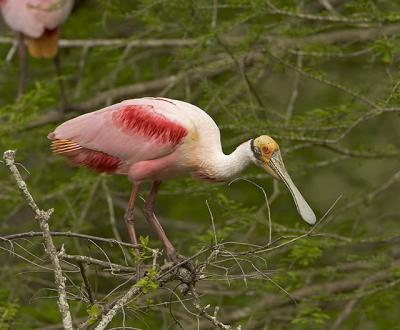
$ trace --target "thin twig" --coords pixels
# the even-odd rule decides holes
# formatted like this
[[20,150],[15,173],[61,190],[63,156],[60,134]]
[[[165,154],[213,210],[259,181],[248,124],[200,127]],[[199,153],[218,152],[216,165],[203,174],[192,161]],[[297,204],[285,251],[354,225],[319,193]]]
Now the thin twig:
[[[214,315],[210,315],[207,311],[207,310],[210,306],[208,305],[204,307],[201,306],[199,302],[199,297],[196,291],[193,288],[192,293],[193,297],[194,296],[193,304],[194,308],[198,311],[199,315],[210,321],[214,326],[220,329],[229,330],[233,329],[231,325],[225,324],[217,319],[217,314],[219,310],[219,306],[216,306],[214,311]],[[240,325],[236,327],[236,329],[240,329]]]
[[69,255],[64,253],[60,255],[60,258],[67,260],[74,261],[78,263],[84,263],[90,265],[96,265],[100,266],[105,269],[109,269],[113,272],[119,272],[136,273],[137,268],[125,266],[101,260],[91,257],[80,255]]
[[[98,241],[103,242],[114,245],[114,244],[131,248],[140,248],[140,245],[135,245],[114,239],[110,238],[106,238],[95,236],[77,233],[71,232],[70,231],[64,232],[55,232],[51,231],[50,234],[54,237],[60,236],[61,237],[71,237],[83,239],[91,241]],[[5,241],[10,241],[14,240],[27,238],[32,237],[42,237],[44,232],[34,232],[30,231],[32,232],[27,232],[2,236],[0,236],[0,240]]]
[[90,285],[89,281],[87,277],[85,267],[83,263],[81,262],[76,263],[78,264],[82,277],[86,290],[91,306],[92,305],[95,303]]

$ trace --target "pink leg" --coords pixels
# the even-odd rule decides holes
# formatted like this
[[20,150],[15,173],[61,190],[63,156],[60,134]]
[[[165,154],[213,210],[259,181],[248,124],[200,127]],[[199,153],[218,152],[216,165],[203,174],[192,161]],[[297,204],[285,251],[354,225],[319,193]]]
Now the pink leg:
[[164,246],[167,255],[171,260],[175,261],[177,255],[175,249],[172,244],[167,237],[162,227],[156,218],[154,212],[154,205],[155,199],[161,185],[161,181],[154,181],[152,188],[144,206],[144,213],[147,220],[151,225],[156,232],[159,238],[162,242]]
[[[139,184],[134,184],[131,193],[127,208],[126,210],[124,219],[126,224],[131,242],[133,245],[137,245],[138,243],[135,230],[134,223],[134,214],[133,216],[134,206],[135,200],[139,190]],[[139,252],[138,248],[134,248],[138,254]]]
[[22,33],[18,33],[18,43],[19,65],[19,71],[20,69],[19,76],[18,90],[17,99],[19,99],[24,94],[25,84],[27,73],[27,57],[26,48],[24,42],[24,36]]

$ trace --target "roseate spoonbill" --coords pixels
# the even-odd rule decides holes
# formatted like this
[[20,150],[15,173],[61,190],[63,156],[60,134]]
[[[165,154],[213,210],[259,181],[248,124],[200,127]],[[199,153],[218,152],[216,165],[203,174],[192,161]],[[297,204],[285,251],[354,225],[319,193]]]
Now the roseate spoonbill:
[[[0,10],[5,21],[9,27],[17,33],[18,37],[18,46],[20,65],[20,74],[18,90],[18,98],[22,95],[24,91],[25,82],[27,67],[27,61],[26,50],[24,42],[24,36],[28,36],[28,50],[32,57],[37,58],[53,58],[56,68],[57,76],[60,77],[60,64],[58,54],[58,49],[59,27],[68,17],[73,7],[74,0],[0,0]],[[59,79],[62,107],[65,107],[66,101],[63,85]]]
[[153,181],[153,185],[144,207],[144,214],[162,242],[168,257],[176,261],[179,256],[154,215],[154,202],[162,181],[171,179],[181,175],[189,175],[198,180],[210,182],[227,182],[238,176],[244,168],[253,163],[262,167],[274,178],[283,180],[292,195],[298,211],[303,219],[310,224],[314,224],[316,220],[314,213],[292,181],[284,166],[278,144],[269,136],[263,135],[240,144],[229,156],[224,154],[221,145],[219,128],[208,114],[194,105],[181,101],[158,97],[145,97],[137,99],[126,100],[94,112],[88,113],[67,121],[56,128],[48,137],[52,142],[52,151],[56,154],[66,156],[73,164],[88,167],[98,171],[126,175],[134,183],[125,215],[125,220],[132,244],[137,244],[133,218],[133,208],[141,183],[145,181]]

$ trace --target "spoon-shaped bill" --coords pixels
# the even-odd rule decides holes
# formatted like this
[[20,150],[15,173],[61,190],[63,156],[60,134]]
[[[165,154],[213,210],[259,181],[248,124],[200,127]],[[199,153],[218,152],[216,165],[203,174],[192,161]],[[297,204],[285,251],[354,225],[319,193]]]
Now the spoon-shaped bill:
[[316,216],[311,208],[305,200],[295,185],[287,172],[285,167],[279,150],[276,150],[272,155],[269,161],[268,165],[279,177],[285,184],[289,190],[294,200],[297,209],[303,220],[310,224],[315,224],[316,220]]

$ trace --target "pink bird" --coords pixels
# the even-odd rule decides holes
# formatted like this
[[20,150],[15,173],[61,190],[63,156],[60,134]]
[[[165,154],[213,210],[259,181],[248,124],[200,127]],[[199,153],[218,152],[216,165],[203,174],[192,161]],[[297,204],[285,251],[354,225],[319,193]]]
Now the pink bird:
[[297,209],[303,219],[310,224],[314,224],[316,220],[315,214],[297,189],[284,167],[278,144],[270,137],[265,135],[243,142],[229,155],[224,154],[221,145],[219,128],[208,114],[194,105],[181,101],[158,97],[145,97],[121,102],[91,113],[85,114],[65,122],[47,136],[52,142],[53,152],[67,157],[73,164],[88,167],[100,172],[127,175],[133,183],[133,187],[125,215],[125,219],[132,244],[138,244],[133,219],[133,207],[141,185],[144,181],[153,181],[152,188],[144,206],[145,216],[162,242],[167,255],[172,261],[177,261],[181,258],[178,254],[154,215],[154,203],[162,181],[169,180],[186,174],[201,181],[214,182],[227,182],[238,176],[249,164],[256,164],[265,169],[271,176],[284,182],[293,196]]
[[30,54],[36,58],[55,58],[56,69],[59,76],[60,70],[57,54],[58,54],[58,49],[59,27],[69,16],[73,6],[74,0],[0,0],[0,10],[4,19],[8,26],[18,34],[18,42],[20,62],[20,78],[18,94],[20,96],[23,94],[25,82],[27,61],[24,40],[24,36],[28,36],[28,49]]

